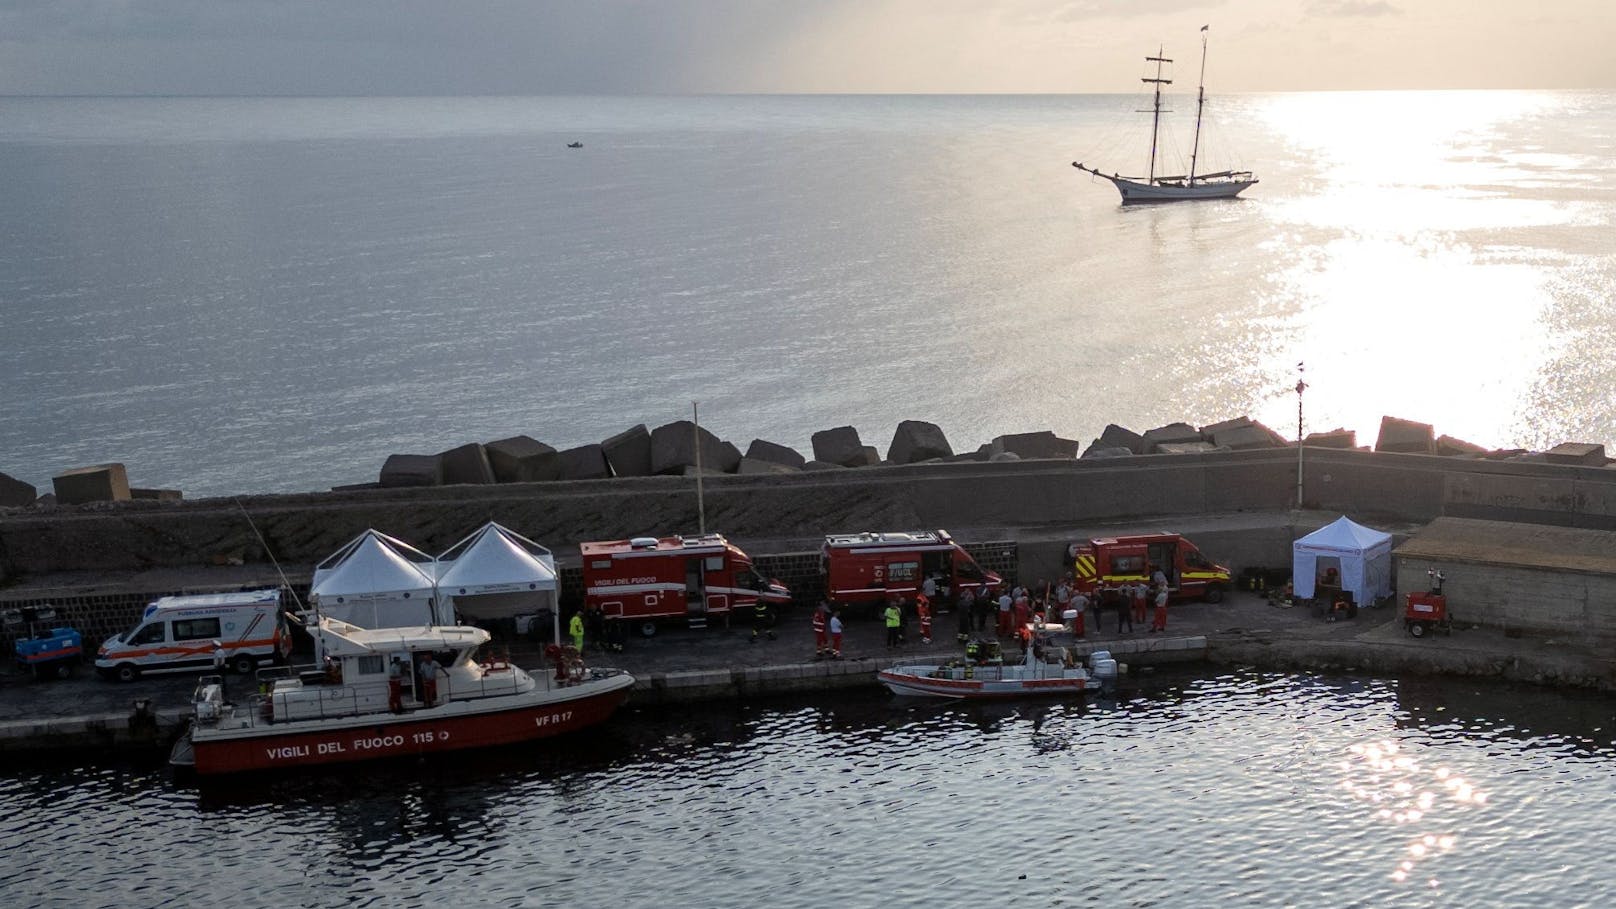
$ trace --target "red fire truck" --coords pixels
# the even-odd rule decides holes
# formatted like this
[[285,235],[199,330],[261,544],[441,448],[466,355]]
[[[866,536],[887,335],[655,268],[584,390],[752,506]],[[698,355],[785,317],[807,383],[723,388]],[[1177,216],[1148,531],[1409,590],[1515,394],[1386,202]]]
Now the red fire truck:
[[707,616],[727,616],[740,611],[747,620],[759,600],[778,605],[790,602],[790,591],[778,581],[764,578],[755,571],[750,556],[717,533],[691,537],[638,537],[627,540],[581,543],[585,605],[599,607],[604,615],[635,623],[643,637],[656,634],[656,619],[687,618],[691,627],[705,627]]
[[978,566],[974,559],[944,530],[827,535],[823,546],[821,567],[827,598],[838,603],[879,603],[893,596],[913,597],[928,577],[934,578],[937,588],[950,587],[956,594],[967,587],[979,593],[1000,583],[1000,576]]
[[1124,582],[1149,581],[1157,569],[1165,574],[1172,600],[1203,599],[1210,603],[1220,602],[1231,581],[1229,569],[1206,558],[1194,544],[1177,533],[1160,533],[1089,539],[1070,544],[1069,554],[1074,564],[1074,576],[1078,591],[1091,597],[1097,590],[1103,595]]

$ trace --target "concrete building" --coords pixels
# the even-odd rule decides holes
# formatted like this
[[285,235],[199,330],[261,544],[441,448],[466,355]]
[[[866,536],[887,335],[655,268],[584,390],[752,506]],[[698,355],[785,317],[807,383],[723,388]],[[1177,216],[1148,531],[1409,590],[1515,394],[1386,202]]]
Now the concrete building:
[[1487,626],[1562,634],[1579,637],[1616,634],[1616,532],[1609,531],[1447,517],[1440,517],[1393,551],[1399,596],[1429,588],[1428,571],[1439,570],[1445,575],[1444,593],[1459,625],[1474,623]]

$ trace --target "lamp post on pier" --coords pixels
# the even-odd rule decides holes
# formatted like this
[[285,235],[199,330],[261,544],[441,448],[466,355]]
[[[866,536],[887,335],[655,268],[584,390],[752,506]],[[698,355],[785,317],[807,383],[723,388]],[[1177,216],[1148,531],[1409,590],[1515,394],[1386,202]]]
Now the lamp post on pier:
[[1304,459],[1303,428],[1303,393],[1308,386],[1302,377],[1305,372],[1305,361],[1298,361],[1298,371],[1299,377],[1295,389],[1298,399],[1298,414],[1297,447],[1298,452],[1296,498],[1298,512],[1303,508],[1304,478],[1303,467]]

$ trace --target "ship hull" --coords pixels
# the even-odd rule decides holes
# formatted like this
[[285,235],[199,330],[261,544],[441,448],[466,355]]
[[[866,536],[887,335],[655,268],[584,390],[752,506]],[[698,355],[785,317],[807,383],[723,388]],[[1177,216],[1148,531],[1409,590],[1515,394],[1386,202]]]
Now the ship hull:
[[476,702],[458,702],[398,715],[383,713],[324,720],[257,725],[239,729],[196,727],[188,735],[196,773],[210,775],[337,764],[393,757],[421,755],[526,742],[576,731],[604,722],[624,701],[634,680],[622,675],[565,689],[543,691],[533,696],[513,696]]
[[1191,184],[1150,184],[1108,177],[1119,191],[1123,204],[1135,204],[1236,198],[1243,191],[1258,181],[1220,181]]

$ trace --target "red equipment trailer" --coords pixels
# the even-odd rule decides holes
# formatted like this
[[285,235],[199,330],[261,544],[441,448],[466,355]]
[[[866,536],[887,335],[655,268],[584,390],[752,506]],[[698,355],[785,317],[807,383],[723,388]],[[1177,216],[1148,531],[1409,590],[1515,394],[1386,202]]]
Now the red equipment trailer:
[[1442,589],[1445,576],[1439,571],[1431,570],[1427,572],[1431,580],[1430,591],[1411,593],[1406,596],[1404,615],[1406,629],[1411,636],[1418,638],[1438,629],[1451,636],[1453,623],[1453,616],[1447,605]]

